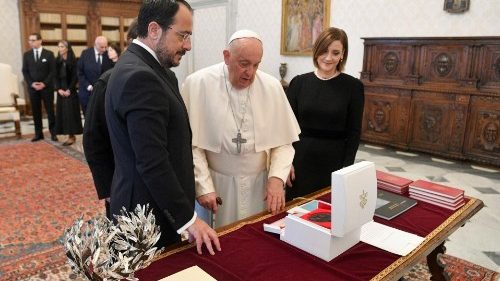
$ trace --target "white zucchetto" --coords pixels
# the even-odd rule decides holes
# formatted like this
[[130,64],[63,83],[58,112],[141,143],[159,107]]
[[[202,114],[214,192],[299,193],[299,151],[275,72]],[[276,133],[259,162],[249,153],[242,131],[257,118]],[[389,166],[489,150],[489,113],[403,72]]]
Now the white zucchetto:
[[237,39],[246,38],[254,38],[262,42],[260,35],[253,31],[244,29],[245,30],[240,30],[235,32],[230,38],[228,42],[228,44]]

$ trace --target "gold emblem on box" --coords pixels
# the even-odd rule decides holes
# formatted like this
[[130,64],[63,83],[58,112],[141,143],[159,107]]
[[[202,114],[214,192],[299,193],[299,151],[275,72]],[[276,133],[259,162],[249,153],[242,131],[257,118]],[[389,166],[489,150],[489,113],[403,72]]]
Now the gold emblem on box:
[[360,204],[361,208],[364,208],[367,203],[368,200],[367,199],[368,193],[363,190],[363,193],[359,196],[360,200]]

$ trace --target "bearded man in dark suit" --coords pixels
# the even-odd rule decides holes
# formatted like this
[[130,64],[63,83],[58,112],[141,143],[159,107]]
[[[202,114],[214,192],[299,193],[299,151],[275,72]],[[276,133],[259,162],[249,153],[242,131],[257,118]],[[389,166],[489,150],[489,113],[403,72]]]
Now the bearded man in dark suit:
[[110,203],[112,214],[119,214],[122,207],[129,211],[133,210],[137,204],[150,204],[161,231],[161,237],[157,244],[160,248],[180,241],[180,234],[187,230],[191,241],[196,241],[197,252],[201,255],[203,243],[211,254],[215,254],[212,244],[220,251],[220,245],[216,232],[198,217],[194,209],[195,196],[193,162],[191,144],[191,132],[187,112],[177,86],[176,78],[168,75],[164,69],[179,65],[182,56],[191,49],[190,37],[193,23],[191,6],[186,1],[146,0],[141,6],[138,18],[138,36],[119,59],[112,72],[105,96],[105,113],[115,160],[115,169],[112,182]]
[[33,33],[29,35],[29,44],[32,49],[24,53],[22,70],[25,81],[28,87],[29,94],[35,128],[35,134],[31,141],[38,141],[44,139],[42,120],[42,111],[41,104],[43,100],[48,119],[49,130],[53,141],[58,141],[54,130],[55,126],[54,103],[54,88],[55,66],[55,61],[53,53],[46,49],[42,48],[42,39],[39,33]]

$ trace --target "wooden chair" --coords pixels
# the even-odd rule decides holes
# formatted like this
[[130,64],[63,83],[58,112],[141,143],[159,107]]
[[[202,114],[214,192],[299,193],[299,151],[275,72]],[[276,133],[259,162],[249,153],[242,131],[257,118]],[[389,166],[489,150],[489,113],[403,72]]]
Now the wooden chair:
[[19,89],[17,75],[14,74],[10,65],[0,63],[0,123],[3,124],[10,122],[14,122],[14,130],[0,130],[0,134],[10,133],[14,133],[18,138],[22,138],[21,137],[20,114],[18,100],[19,96]]

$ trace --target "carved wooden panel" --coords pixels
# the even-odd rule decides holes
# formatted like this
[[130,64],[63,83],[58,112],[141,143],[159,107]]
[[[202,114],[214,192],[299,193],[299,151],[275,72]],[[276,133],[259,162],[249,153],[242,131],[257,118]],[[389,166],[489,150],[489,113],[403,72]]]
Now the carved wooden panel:
[[407,133],[410,97],[410,92],[406,90],[371,88],[365,88],[365,106],[362,130],[363,139],[376,142],[390,142],[397,145],[398,143],[405,146]]
[[483,49],[483,54],[481,62],[481,67],[480,69],[481,73],[480,88],[490,89],[498,92],[500,89],[500,45],[485,45]]
[[465,153],[469,154],[474,160],[489,162],[500,166],[500,107],[497,105],[500,104],[500,97],[482,97],[473,97],[471,103],[471,117],[469,122],[470,132],[466,140]]
[[461,157],[465,133],[469,96],[465,95],[461,95],[432,92],[420,92],[415,92],[412,102],[411,109],[412,114],[410,120],[411,134],[408,147],[429,152],[435,152],[450,156]]
[[383,46],[376,46],[374,51],[373,58],[374,62],[371,77],[372,80],[392,84],[403,84],[406,76],[409,72],[410,56],[411,49],[410,46],[398,45],[385,45]]
[[461,78],[465,76],[465,63],[468,59],[466,46],[462,45],[456,45],[430,45],[422,46],[421,57],[421,68],[419,72],[421,73],[422,77],[421,79],[422,83],[434,83],[456,85],[460,85]]
[[409,143],[411,147],[418,148],[422,148],[426,150],[446,150],[448,145],[448,136],[450,116],[451,105],[450,101],[435,93],[417,93],[417,97],[412,101],[411,110],[412,114],[410,126],[412,129]]
[[470,95],[462,95],[456,94],[454,103],[452,105],[452,111],[450,112],[451,122],[450,140],[449,144],[448,151],[455,153],[461,154],[463,149],[464,141],[466,133],[466,126],[468,115],[468,110],[470,99]]

